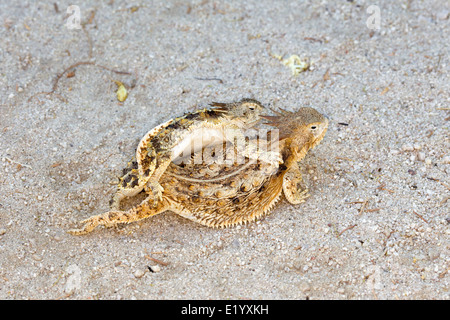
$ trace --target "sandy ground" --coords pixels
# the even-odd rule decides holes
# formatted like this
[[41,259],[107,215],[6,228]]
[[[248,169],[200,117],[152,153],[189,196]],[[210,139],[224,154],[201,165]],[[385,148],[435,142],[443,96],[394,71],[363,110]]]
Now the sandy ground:
[[[266,1],[226,2],[202,0],[192,1],[123,2],[113,1],[79,1],[82,29],[67,29],[67,7],[75,2],[0,1],[0,299],[449,299],[450,236],[449,43],[449,1]],[[283,199],[267,217],[248,225],[219,230],[205,228],[170,212],[116,229],[102,229],[81,238],[65,233],[86,217],[106,211],[118,177],[143,134],[161,122],[214,101],[233,101],[245,97],[256,98],[266,105],[294,110],[302,106],[313,106],[330,117],[332,123],[324,140],[301,164],[312,196],[302,205],[292,206]],[[288,57],[295,54],[312,62],[311,69],[295,76],[275,56]],[[81,61],[91,61],[112,70],[84,64],[60,76],[53,94],[35,94],[51,91],[57,78],[67,67]],[[117,102],[115,79],[129,87],[129,98],[123,103]],[[377,31],[366,26],[374,16],[379,8],[380,26]],[[375,11],[366,12],[370,5],[376,5]]]

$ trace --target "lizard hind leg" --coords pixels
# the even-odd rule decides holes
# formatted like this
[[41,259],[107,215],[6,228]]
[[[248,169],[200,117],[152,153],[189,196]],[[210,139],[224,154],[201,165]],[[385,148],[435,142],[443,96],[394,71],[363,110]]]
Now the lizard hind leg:
[[283,181],[283,191],[288,202],[292,204],[299,204],[306,201],[304,200],[309,197],[308,188],[304,185],[301,173],[297,165],[287,170],[284,176]]
[[162,197],[164,189],[159,182],[160,179],[170,164],[172,160],[168,154],[161,156],[160,160],[158,165],[151,175],[146,177],[144,189],[150,196],[153,201],[153,207],[157,207],[159,202],[164,198]]
[[109,211],[105,213],[93,216],[80,222],[84,224],[82,228],[69,230],[68,233],[75,235],[83,235],[89,233],[94,230],[97,226],[102,225],[109,227],[122,223],[130,223],[161,213],[169,209],[169,203],[165,201],[159,201],[156,207],[152,206],[152,198],[148,198],[137,206],[127,211]]

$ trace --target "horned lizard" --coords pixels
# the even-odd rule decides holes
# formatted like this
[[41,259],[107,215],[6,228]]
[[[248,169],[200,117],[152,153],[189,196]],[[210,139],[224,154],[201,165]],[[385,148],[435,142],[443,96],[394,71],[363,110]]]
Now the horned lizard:
[[[147,192],[151,191],[155,200],[161,200],[163,188],[158,181],[173,159],[179,156],[187,148],[193,145],[198,145],[202,147],[216,140],[222,141],[232,138],[224,136],[228,129],[239,129],[250,128],[257,124],[264,109],[260,102],[252,99],[242,99],[241,101],[232,103],[221,103],[213,102],[210,109],[202,109],[168,121],[149,131],[141,140],[136,150],[136,156],[131,160],[123,171],[124,176],[119,179],[118,189],[111,202],[111,209],[118,210],[122,199],[126,196],[130,197],[136,195],[144,189]],[[241,152],[253,158],[263,156],[255,152],[255,146],[251,145]],[[194,139],[201,139],[200,143],[196,143]],[[157,201],[153,201],[155,207]]]
[[[304,201],[308,196],[308,189],[303,184],[298,162],[303,159],[308,151],[313,148],[323,139],[328,127],[328,120],[313,108],[302,108],[295,112],[290,112],[283,110],[277,111],[277,116],[261,116],[271,125],[277,127],[279,135],[278,148],[283,160],[281,166],[277,161],[269,162],[246,158],[247,162],[230,165],[207,162],[200,164],[182,164],[178,165],[172,162],[159,181],[164,189],[161,199],[154,208],[153,203],[154,199],[150,196],[138,205],[127,211],[111,211],[91,217],[83,221],[84,226],[80,229],[69,230],[73,235],[82,235],[90,232],[99,225],[111,226],[121,223],[128,223],[136,221],[167,211],[172,211],[184,217],[210,227],[223,227],[252,221],[261,216],[268,213],[283,193],[288,201],[293,204],[298,204]],[[260,145],[267,144],[273,152],[274,138],[268,137],[254,137]],[[216,148],[211,146],[199,151],[207,155]],[[226,153],[235,146],[228,146]]]

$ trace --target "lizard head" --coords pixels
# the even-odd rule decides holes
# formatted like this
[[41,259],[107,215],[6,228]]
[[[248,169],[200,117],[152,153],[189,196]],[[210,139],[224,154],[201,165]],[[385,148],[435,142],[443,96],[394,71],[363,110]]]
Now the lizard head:
[[299,160],[304,157],[307,151],[315,147],[324,137],[328,127],[328,119],[316,110],[308,107],[304,107],[295,112],[292,112],[281,109],[278,111],[273,110],[276,114],[276,116],[260,116],[270,122],[265,123],[275,127],[279,130],[279,140],[286,140],[295,154],[295,158]]
[[245,98],[237,102],[231,103],[218,103],[214,102],[210,105],[217,109],[219,109],[224,112],[224,115],[235,122],[238,127],[242,127],[249,128],[255,126],[261,119],[261,114],[265,111],[265,107],[257,100]]

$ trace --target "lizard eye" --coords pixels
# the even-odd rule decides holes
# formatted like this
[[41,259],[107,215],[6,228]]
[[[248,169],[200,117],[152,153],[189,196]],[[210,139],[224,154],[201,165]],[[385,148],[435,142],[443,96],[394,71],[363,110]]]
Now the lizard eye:
[[311,126],[310,128],[313,130],[317,129],[317,126],[315,125]]
[[255,111],[255,107],[254,106],[250,106],[249,109],[253,111],[254,109]]

